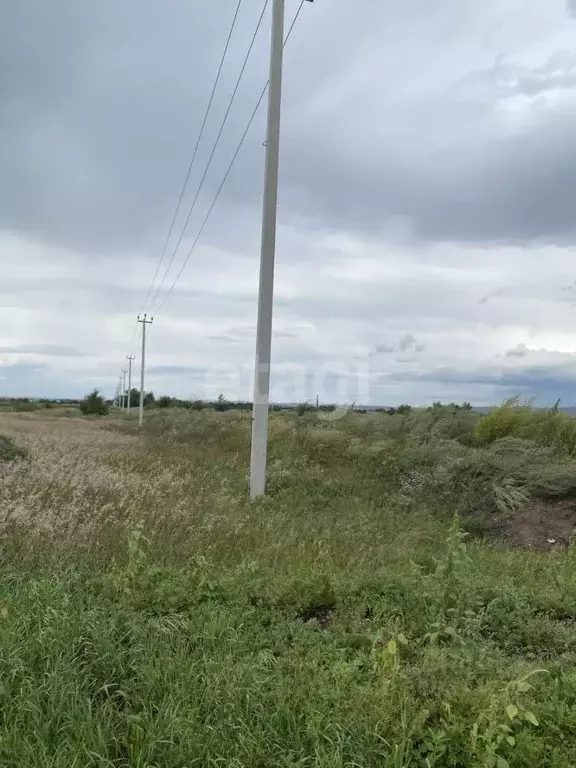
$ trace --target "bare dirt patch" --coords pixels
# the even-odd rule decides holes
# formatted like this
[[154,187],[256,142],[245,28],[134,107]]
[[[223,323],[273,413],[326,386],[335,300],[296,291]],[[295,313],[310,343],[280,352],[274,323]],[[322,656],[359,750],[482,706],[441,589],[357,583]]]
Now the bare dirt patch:
[[525,507],[506,517],[495,520],[489,530],[489,536],[494,539],[497,545],[521,549],[529,549],[543,551],[566,549],[576,528],[576,502],[561,500],[550,502],[540,501]]

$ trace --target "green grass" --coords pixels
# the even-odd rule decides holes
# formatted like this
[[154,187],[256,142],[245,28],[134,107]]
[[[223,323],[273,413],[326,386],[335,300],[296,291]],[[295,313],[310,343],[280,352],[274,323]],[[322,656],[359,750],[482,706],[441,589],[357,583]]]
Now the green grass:
[[[471,515],[474,508],[509,516],[512,486],[522,489],[525,504],[551,493],[567,502],[573,497],[573,483],[558,481],[573,472],[571,453],[524,436],[490,442],[477,436],[481,417],[464,412],[394,414],[276,415],[271,419],[270,495],[254,505],[246,500],[250,417],[245,413],[168,412],[149,418],[143,437],[124,420],[99,423],[13,417],[3,430],[30,449],[30,460],[14,467],[14,487],[3,503],[28,502],[41,533],[21,522],[0,543],[0,765],[9,767],[132,766],[147,768],[314,766],[324,767],[443,768],[544,766],[558,768],[576,765],[576,550],[544,552],[505,550],[463,533],[460,515]],[[40,510],[55,508],[60,498],[61,508],[80,510],[79,519],[53,530],[42,526]],[[493,488],[508,489],[509,498],[500,511],[502,495]]]
[[26,457],[26,451],[16,445],[12,439],[0,434],[0,462],[13,461],[17,459],[22,459]]

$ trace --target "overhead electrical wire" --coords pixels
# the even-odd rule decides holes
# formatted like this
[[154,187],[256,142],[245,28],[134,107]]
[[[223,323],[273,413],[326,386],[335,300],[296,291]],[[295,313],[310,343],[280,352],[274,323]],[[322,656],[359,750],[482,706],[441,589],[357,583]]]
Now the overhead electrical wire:
[[238,0],[230,27],[228,33],[211,92],[191,158],[179,196],[175,210],[163,247],[157,266],[146,296],[139,314],[143,313],[147,305],[166,254],[168,247],[178,216],[189,180],[193,169],[204,132],[224,66],[225,61],[236,25],[243,0]]
[[265,0],[263,7],[247,51],[239,74],[218,132],[198,186],[187,216],[161,281],[154,294],[151,304],[151,309],[154,305],[167,279],[195,209],[221,139],[243,78],[251,54],[267,8],[271,0]]
[[[154,314],[157,315],[164,307],[189,261],[196,247],[212,213],[240,152],[261,104],[268,89],[269,79],[263,88],[232,158],[199,230],[186,257],[162,301],[158,306]],[[283,47],[287,44],[306,0],[301,0],[300,4],[298,8],[284,40]]]

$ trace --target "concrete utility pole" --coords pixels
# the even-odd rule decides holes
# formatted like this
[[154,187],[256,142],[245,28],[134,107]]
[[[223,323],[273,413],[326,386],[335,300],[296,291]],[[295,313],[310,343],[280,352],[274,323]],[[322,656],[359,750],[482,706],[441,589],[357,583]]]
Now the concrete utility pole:
[[260,265],[253,407],[250,480],[250,494],[253,499],[264,494],[266,485],[266,474],[272,326],[278,183],[283,52],[285,0],[273,0],[267,130],[265,173]]
[[259,285],[252,428],[250,481],[250,494],[253,499],[265,493],[268,431],[271,349],[277,210],[279,156],[284,30],[285,0],[273,0],[270,63],[265,174]]
[[141,364],[141,377],[140,390],[139,413],[139,418],[138,423],[141,427],[143,423],[144,401],[145,370],[146,333],[146,326],[153,323],[153,318],[147,319],[147,315],[145,313],[142,319],[138,316],[137,321],[142,324],[142,341]]
[[125,409],[126,407],[126,379],[127,369],[123,367],[122,372],[122,408]]
[[131,408],[131,402],[132,380],[132,364],[135,359],[135,355],[130,354],[125,357],[128,361],[128,382],[127,405],[127,415],[130,416]]

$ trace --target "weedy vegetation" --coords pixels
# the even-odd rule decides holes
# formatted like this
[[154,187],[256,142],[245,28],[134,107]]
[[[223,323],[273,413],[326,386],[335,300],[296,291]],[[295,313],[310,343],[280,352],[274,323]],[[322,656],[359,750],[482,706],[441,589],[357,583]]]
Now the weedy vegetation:
[[484,417],[468,408],[442,407],[361,414],[342,409],[271,414],[269,495],[253,504],[247,498],[250,416],[249,412],[163,408],[149,412],[142,433],[125,418],[59,418],[50,411],[0,414],[0,743],[0,764],[9,768],[109,767],[186,768],[193,766],[362,768],[565,768],[576,765],[576,549],[570,544],[576,509],[576,421],[556,409],[542,413],[512,401]]

